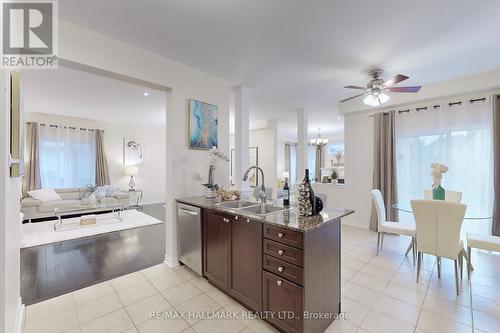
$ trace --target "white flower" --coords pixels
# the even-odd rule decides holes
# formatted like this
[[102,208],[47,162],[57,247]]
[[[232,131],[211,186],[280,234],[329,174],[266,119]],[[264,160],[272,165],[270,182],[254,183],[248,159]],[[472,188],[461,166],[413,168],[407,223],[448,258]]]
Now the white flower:
[[210,160],[209,164],[213,166],[215,166],[216,162],[219,160],[223,160],[227,162],[229,161],[229,157],[225,154],[218,150],[219,149],[215,146],[213,146],[209,151]]
[[431,166],[432,171],[431,175],[433,178],[433,186],[439,186],[441,183],[443,173],[446,173],[449,169],[446,165],[438,163],[432,163]]

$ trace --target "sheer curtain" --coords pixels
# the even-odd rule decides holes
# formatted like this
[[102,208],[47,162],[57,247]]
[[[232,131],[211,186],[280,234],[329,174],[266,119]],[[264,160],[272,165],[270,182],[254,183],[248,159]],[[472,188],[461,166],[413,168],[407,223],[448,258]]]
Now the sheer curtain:
[[[442,185],[445,189],[461,191],[463,195],[462,202],[467,205],[467,216],[491,216],[493,201],[492,112],[492,106],[489,98],[474,101],[462,100],[460,104],[456,103],[441,103],[423,108],[398,113],[396,121],[396,156],[398,187],[398,201],[402,204],[408,203],[412,198],[423,198],[423,190],[431,188],[432,181],[430,164],[436,162],[446,164],[450,169],[443,177]],[[491,220],[478,220],[464,220],[463,232],[472,231],[487,234],[491,234]],[[412,218],[407,214],[401,214],[400,218]]]
[[40,169],[42,188],[75,188],[82,187],[89,184],[95,184],[95,136],[93,131],[67,127],[56,127],[47,125],[39,127]]

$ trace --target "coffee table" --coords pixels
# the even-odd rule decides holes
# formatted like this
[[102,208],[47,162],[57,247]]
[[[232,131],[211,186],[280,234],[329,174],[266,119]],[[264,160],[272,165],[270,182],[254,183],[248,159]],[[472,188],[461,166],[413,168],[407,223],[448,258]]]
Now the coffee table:
[[[121,204],[114,204],[98,203],[93,204],[69,206],[62,208],[56,208],[54,212],[58,220],[54,224],[54,230],[56,231],[63,225],[63,221],[62,217],[69,215],[82,215],[105,211],[109,210],[113,213],[113,217],[119,222],[124,222],[121,216],[121,212],[125,209],[125,206]],[[89,226],[94,226],[93,224]]]

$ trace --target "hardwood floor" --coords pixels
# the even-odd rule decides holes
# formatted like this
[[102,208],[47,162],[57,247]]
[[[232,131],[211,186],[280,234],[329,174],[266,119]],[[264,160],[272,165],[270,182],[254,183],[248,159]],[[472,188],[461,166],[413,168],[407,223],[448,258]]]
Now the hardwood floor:
[[[165,253],[165,224],[159,224],[150,226],[115,232],[77,240],[72,240],[29,248],[21,249],[21,295],[24,304],[29,305],[88,286],[158,264],[163,262]],[[162,204],[144,205],[144,212],[165,222],[165,213]]]

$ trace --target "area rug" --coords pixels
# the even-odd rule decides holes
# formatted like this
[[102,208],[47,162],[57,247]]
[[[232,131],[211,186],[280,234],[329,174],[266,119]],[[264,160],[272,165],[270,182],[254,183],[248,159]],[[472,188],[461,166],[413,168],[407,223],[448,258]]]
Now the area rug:
[[163,223],[162,221],[136,210],[126,210],[121,213],[122,221],[117,220],[112,213],[101,214],[97,215],[97,224],[89,226],[79,226],[80,221],[79,217],[63,219],[63,226],[56,231],[54,229],[54,224],[56,220],[34,223],[23,224],[22,229],[21,248],[24,248],[53,243],[86,237],[145,226]]

